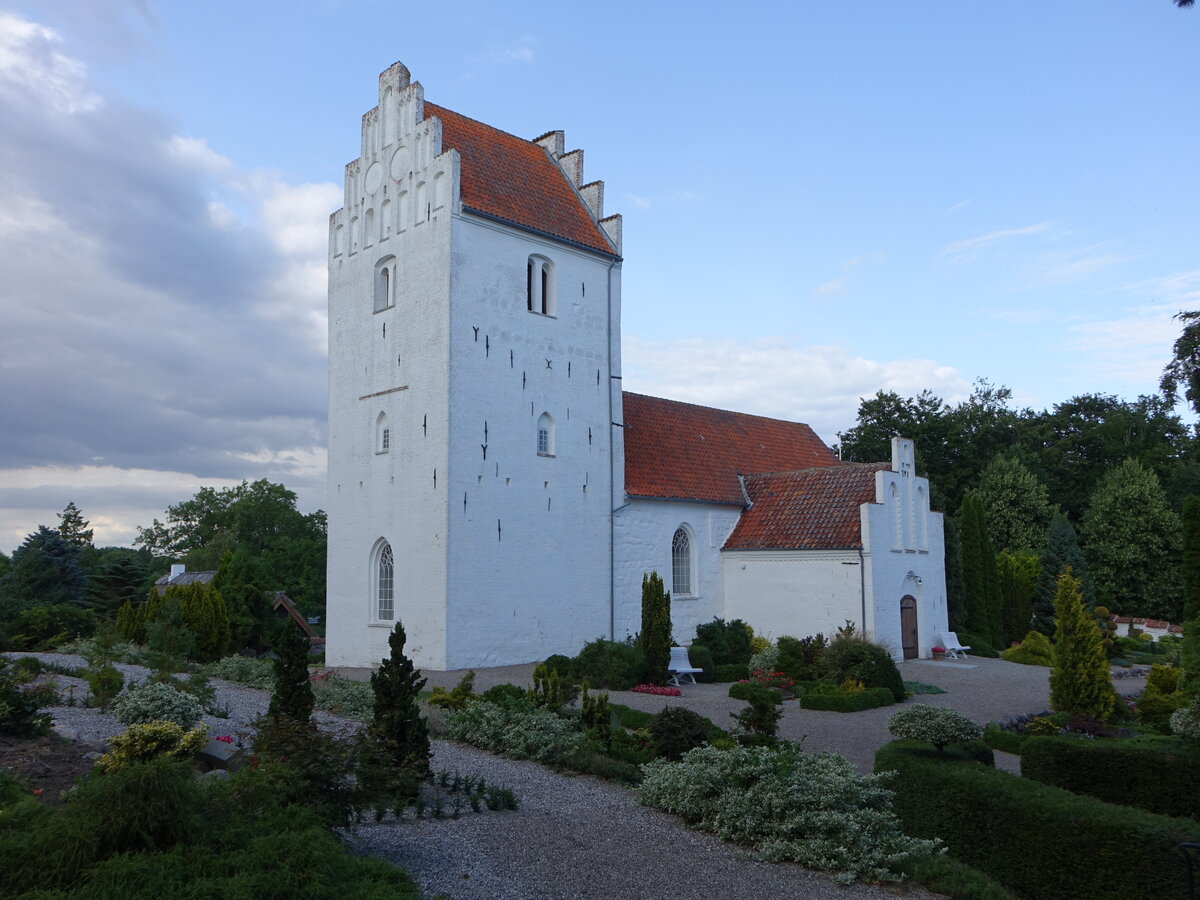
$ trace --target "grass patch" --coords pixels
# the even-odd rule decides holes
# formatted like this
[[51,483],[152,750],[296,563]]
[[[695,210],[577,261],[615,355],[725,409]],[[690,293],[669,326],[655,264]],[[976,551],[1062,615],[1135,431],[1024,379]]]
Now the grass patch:
[[927,694],[939,694],[947,692],[939,686],[915,681],[904,681],[903,683],[906,693],[910,695]]

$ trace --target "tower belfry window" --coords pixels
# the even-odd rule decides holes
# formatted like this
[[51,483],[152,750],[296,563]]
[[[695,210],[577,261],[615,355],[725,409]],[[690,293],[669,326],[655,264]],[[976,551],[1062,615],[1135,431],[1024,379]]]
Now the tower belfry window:
[[527,261],[527,310],[541,315],[552,316],[556,315],[554,265],[548,258],[532,254]]

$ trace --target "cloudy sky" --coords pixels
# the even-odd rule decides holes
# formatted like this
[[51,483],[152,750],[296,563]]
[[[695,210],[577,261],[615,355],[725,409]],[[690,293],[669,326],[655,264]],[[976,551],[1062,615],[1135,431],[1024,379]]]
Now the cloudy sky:
[[625,215],[624,313],[625,385],[631,390],[807,421],[829,442],[853,423],[859,398],[883,389],[963,399],[978,376],[1012,388],[1020,405],[1041,408],[1085,392],[1152,393],[1177,331],[1174,312],[1200,307],[1199,166],[1200,10],[1177,10],[1169,0],[870,3],[429,3],[323,0],[314,3],[50,0],[0,3],[0,550],[7,552],[73,500],[91,520],[99,543],[130,543],[137,528],[200,487],[266,477],[295,489],[305,511],[325,504],[325,222],[340,202],[342,166],[358,155],[359,117],[375,103],[378,72],[400,59],[433,101],[528,138],[558,127],[587,154],[586,178],[606,180],[607,208]]

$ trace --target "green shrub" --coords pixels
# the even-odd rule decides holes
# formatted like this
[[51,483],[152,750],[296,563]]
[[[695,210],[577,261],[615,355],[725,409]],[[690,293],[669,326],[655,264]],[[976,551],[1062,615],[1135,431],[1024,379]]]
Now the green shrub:
[[351,826],[356,821],[361,806],[372,804],[382,807],[390,806],[380,798],[385,792],[381,776],[387,765],[375,751],[377,745],[361,736],[354,742],[347,742],[320,731],[311,720],[301,721],[286,715],[268,715],[259,720],[252,747],[264,785],[270,788],[273,803],[310,807],[329,827],[342,828]]
[[999,751],[1020,755],[1026,736],[1000,727],[995,723],[988,723],[983,731],[982,739],[987,746]]
[[578,730],[577,722],[562,718],[544,709],[526,709],[506,708],[481,700],[447,716],[447,736],[516,759],[529,759],[551,765],[565,765],[568,758],[583,747],[584,737]]
[[564,684],[558,672],[540,664],[534,667],[532,675],[533,685],[528,694],[529,701],[532,706],[545,709],[556,714],[560,714],[564,706],[573,701],[578,694],[571,685]]
[[435,686],[427,702],[431,705],[453,710],[462,709],[470,701],[475,698],[473,691],[476,674],[473,669],[464,674],[454,688],[448,691],[444,688]]
[[695,640],[708,648],[712,653],[714,661],[718,666],[733,664],[748,664],[752,654],[751,645],[752,632],[742,619],[735,619],[727,622],[720,618],[715,618],[711,621],[697,626]]
[[1178,710],[1172,714],[1169,722],[1172,733],[1192,742],[1200,742],[1200,696],[1193,698],[1189,706]]
[[644,654],[636,644],[609,641],[601,638],[587,644],[576,658],[573,665],[574,680],[587,680],[592,687],[613,690],[628,690],[637,684],[644,683],[647,675],[647,666]]
[[898,738],[930,742],[940,753],[949,744],[966,742],[978,739],[981,734],[981,727],[965,716],[952,709],[922,704],[915,704],[892,714],[887,726],[890,733]]
[[695,674],[696,681],[702,683],[710,683],[715,680],[716,668],[712,653],[704,644],[694,643],[688,648],[688,657],[692,667],[704,670]]
[[985,873],[961,862],[946,854],[935,854],[924,856],[913,856],[901,862],[898,869],[901,873],[930,890],[957,900],[1016,900],[1013,896]]
[[858,692],[846,694],[836,690],[830,692],[812,691],[801,693],[800,704],[802,708],[822,711],[853,712],[890,705],[895,702],[892,692],[886,688],[868,688]]
[[731,714],[743,735],[758,736],[769,741],[774,739],[777,732],[778,722],[782,715],[780,693],[775,689],[749,683],[744,692],[748,706],[737,713]]
[[894,806],[906,833],[920,837],[942,836],[954,858],[983,871],[1017,895],[1032,900],[1084,897],[1100,900],[1124,900],[1131,897],[1186,897],[1186,874],[1175,845],[1200,836],[1200,822],[1166,817],[1107,803],[956,758],[957,754],[940,754],[923,744],[898,740],[876,752],[875,771],[897,771]]
[[274,669],[275,678],[268,713],[271,718],[288,717],[300,723],[308,722],[311,718],[315,700],[307,659],[310,643],[299,627],[287,620],[276,634]]
[[39,712],[37,700],[22,688],[20,680],[12,671],[6,658],[0,655],[0,733],[18,736],[29,736],[47,733],[51,721],[50,714]]
[[205,671],[211,677],[254,688],[265,690],[273,690],[275,681],[274,666],[270,659],[232,655],[224,658],[206,667]]
[[112,706],[112,713],[118,721],[128,725],[162,721],[173,722],[184,729],[191,729],[200,719],[205,712],[202,703],[194,697],[166,683],[144,681],[132,685],[117,697]]
[[611,756],[585,747],[565,759],[564,766],[573,771],[630,786],[639,784],[643,777],[639,763]]
[[904,857],[932,853],[938,842],[906,838],[891,807],[891,794],[880,776],[861,776],[844,758],[832,753],[804,754],[793,744],[778,749],[735,747],[727,751],[705,746],[691,751],[679,762],[655,761],[643,767],[645,778],[637,793],[642,803],[677,814],[692,826],[749,847],[771,861],[792,861],[807,867],[834,872],[838,881],[845,883],[858,877],[883,880],[899,880],[894,869]]
[[5,628],[11,648],[15,650],[47,651],[70,639],[90,636],[96,629],[96,618],[92,612],[69,604],[36,605],[20,612]]
[[110,664],[105,664],[96,668],[90,668],[85,671],[84,678],[88,685],[91,696],[90,701],[92,705],[105,709],[109,706],[120,693],[124,685],[124,679],[120,672]]
[[108,774],[134,764],[142,764],[161,756],[189,760],[209,741],[207,728],[203,726],[188,731],[171,721],[156,721],[130,725],[126,732],[110,740],[108,752],[101,756],[96,764]]
[[421,711],[419,695],[427,682],[404,651],[407,638],[402,622],[397,621],[389,636],[389,653],[369,679],[373,698],[373,709],[368,734],[376,750],[386,758],[394,768],[422,777],[430,775],[429,761],[432,755],[427,722]]
[[[750,681],[741,681],[731,684],[727,693],[730,698],[748,701],[752,693],[763,688],[762,686]],[[775,702],[782,702],[782,697],[778,692],[772,691],[776,699]]]
[[498,706],[528,708],[529,704],[526,690],[514,684],[507,683],[493,686],[485,691],[480,695],[480,699]]
[[828,644],[823,634],[798,639],[790,636],[781,636],[777,642],[778,653],[777,669],[783,671],[797,681],[815,680],[819,677],[822,661]]
[[1028,665],[1037,665],[1049,667],[1054,666],[1054,653],[1053,648],[1047,636],[1038,631],[1034,630],[1028,633],[1019,645],[1005,649],[1000,653],[1000,657],[1008,661]]
[[656,571],[643,575],[642,587],[641,628],[638,642],[645,657],[647,669],[646,682],[655,685],[665,685],[668,674],[672,642],[671,606],[670,595],[665,590],[662,579]]
[[713,682],[722,683],[726,683],[739,681],[749,677],[749,673],[748,666],[744,664],[715,665]]
[[580,721],[589,738],[597,742],[606,752],[611,744],[612,736],[612,715],[609,704],[609,696],[607,692],[590,694],[585,683],[582,693],[580,715]]
[[578,683],[580,680],[575,670],[576,664],[574,659],[561,654],[554,654],[547,658],[543,663],[549,670],[558,672],[562,680],[566,683]]
[[868,688],[886,688],[891,691],[895,702],[903,702],[906,696],[901,675],[889,651],[885,648],[862,638],[847,637],[834,640],[825,651],[821,661],[821,670],[825,679],[837,684],[851,678],[860,681]]
[[1043,783],[1117,804],[1123,804],[1163,815],[1200,818],[1200,755],[1179,739],[1154,737],[1122,740],[1058,736],[1029,738],[1022,746],[1022,775]]
[[657,754],[669,760],[677,760],[687,752],[708,742],[712,723],[706,718],[684,707],[666,707],[654,717],[649,727],[650,734],[653,738]]
[[752,672],[765,670],[770,672],[783,671],[780,667],[780,648],[770,644],[765,648],[754,653],[749,661],[747,668]]

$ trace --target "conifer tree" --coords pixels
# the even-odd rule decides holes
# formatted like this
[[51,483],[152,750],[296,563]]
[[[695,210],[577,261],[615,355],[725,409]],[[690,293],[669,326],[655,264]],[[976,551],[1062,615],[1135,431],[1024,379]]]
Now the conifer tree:
[[307,662],[310,645],[308,640],[299,627],[291,623],[286,623],[278,632],[275,648],[277,656],[275,663],[275,685],[268,711],[268,717],[273,719],[286,718],[300,725],[309,724],[315,703]]
[[643,575],[642,596],[642,619],[640,642],[648,667],[647,679],[650,684],[665,685],[668,674],[672,633],[670,614],[670,594],[665,592],[663,581],[656,571]]
[[994,648],[1003,647],[1003,631],[1000,599],[995,557],[987,531],[985,512],[980,498],[975,493],[968,493],[964,498],[959,515],[961,561],[964,587],[967,626],[973,635],[983,638]]
[[956,632],[965,630],[966,616],[958,520],[953,516],[947,514],[944,518],[944,562],[948,613],[949,629]]
[[395,766],[405,769],[422,778],[430,774],[429,760],[432,754],[426,721],[421,714],[418,699],[426,681],[404,652],[406,634],[401,622],[397,622],[389,638],[390,655],[371,676],[371,684],[374,695],[374,713],[370,731],[380,750]]
[[1055,600],[1056,625],[1055,640],[1055,662],[1050,677],[1051,705],[1056,711],[1086,715],[1105,721],[1114,709],[1115,697],[1108,660],[1102,642],[1103,638],[1095,618],[1084,606],[1078,581],[1068,568],[1060,575]]
[[1029,552],[1001,552],[996,558],[999,588],[1002,602],[1003,637],[1005,646],[1022,639],[1031,628],[1033,591],[1040,572],[1040,564],[1037,556]]
[[1054,599],[1057,589],[1057,580],[1066,567],[1070,567],[1074,575],[1080,582],[1084,605],[1090,609],[1095,607],[1095,593],[1087,564],[1079,544],[1075,529],[1065,515],[1058,514],[1052,519],[1047,534],[1046,545],[1040,559],[1040,573],[1035,587],[1033,600],[1034,628],[1050,637],[1054,632]]

